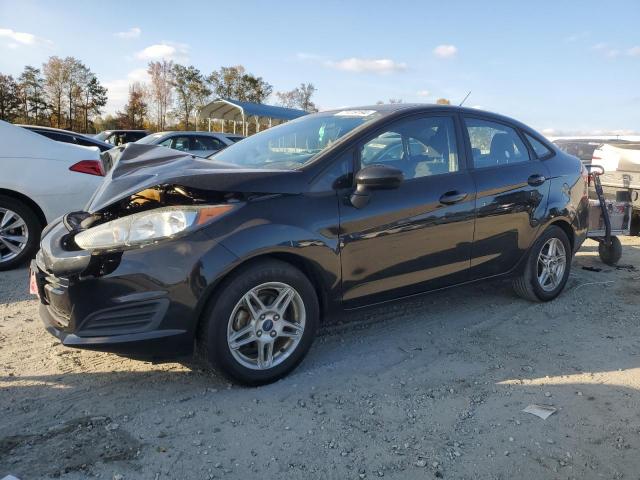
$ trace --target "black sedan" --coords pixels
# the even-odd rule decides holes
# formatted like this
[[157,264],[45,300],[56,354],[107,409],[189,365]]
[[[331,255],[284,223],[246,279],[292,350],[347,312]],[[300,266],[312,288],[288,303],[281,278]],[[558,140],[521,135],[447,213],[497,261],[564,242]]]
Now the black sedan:
[[572,257],[586,237],[588,204],[586,174],[579,160],[562,152],[529,127],[503,116],[458,107],[417,105],[389,105],[325,112],[306,116],[250,137],[205,160],[160,147],[130,144],[102,155],[110,171],[85,212],[72,212],[45,230],[40,250],[32,267],[32,288],[40,296],[42,317],[48,329],[67,346],[102,350],[135,357],[174,357],[194,352],[231,378],[246,384],[262,384],[281,378],[297,366],[311,346],[318,325],[336,309],[352,309],[489,278],[512,277],[516,293],[532,301],[549,301],[559,295],[568,280]]

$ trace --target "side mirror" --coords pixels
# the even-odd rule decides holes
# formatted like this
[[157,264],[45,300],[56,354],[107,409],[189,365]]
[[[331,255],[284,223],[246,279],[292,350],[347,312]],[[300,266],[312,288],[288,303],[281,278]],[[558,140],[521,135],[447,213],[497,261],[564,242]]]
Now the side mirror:
[[373,190],[390,189],[398,188],[404,178],[402,171],[395,168],[383,165],[373,165],[362,168],[355,176],[356,188],[350,199],[353,206],[357,208],[363,208],[369,201],[369,191]]

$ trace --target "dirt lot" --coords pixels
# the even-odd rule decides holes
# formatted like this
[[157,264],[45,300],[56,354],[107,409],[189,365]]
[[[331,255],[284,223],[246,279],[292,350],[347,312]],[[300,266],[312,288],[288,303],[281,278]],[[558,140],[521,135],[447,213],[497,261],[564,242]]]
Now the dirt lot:
[[[595,243],[588,242],[575,260],[568,287],[558,300],[547,304],[532,304],[514,297],[507,282],[494,282],[453,290],[343,316],[324,331],[299,369],[282,382],[256,389],[241,388],[178,363],[158,365],[124,359],[112,355],[67,349],[45,332],[37,316],[37,302],[27,295],[26,269],[0,274],[0,478],[11,473],[23,479],[57,477],[67,479],[94,477],[113,479],[302,478],[342,479],[375,478],[577,478],[638,478],[640,467],[640,270],[607,268],[598,261]],[[640,239],[626,240],[622,263],[640,266]],[[558,411],[545,421],[521,410],[531,403],[553,405]],[[584,265],[604,268],[601,272],[583,270]]]

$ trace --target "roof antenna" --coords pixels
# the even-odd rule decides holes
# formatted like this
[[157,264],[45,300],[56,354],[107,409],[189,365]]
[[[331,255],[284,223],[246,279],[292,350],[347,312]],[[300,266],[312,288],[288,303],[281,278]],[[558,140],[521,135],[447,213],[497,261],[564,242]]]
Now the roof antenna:
[[471,92],[470,90],[461,102],[460,102],[459,106],[462,106],[469,96],[470,96]]

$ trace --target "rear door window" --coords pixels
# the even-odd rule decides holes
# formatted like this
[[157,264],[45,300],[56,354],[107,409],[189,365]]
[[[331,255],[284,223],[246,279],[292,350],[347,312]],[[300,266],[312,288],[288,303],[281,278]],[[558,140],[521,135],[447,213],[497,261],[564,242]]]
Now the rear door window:
[[529,161],[530,157],[527,148],[515,129],[504,124],[476,118],[465,118],[465,123],[468,133],[472,151],[472,155],[475,168],[482,168],[514,164]]

